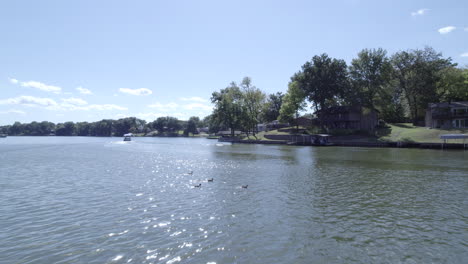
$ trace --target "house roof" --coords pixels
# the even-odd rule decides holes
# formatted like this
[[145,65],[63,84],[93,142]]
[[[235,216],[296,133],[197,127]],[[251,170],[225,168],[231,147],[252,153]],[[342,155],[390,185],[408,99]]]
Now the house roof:
[[448,103],[449,102],[433,103],[429,104],[429,107],[432,108],[442,108],[459,107],[468,107],[468,101],[462,101],[458,102],[454,102]]

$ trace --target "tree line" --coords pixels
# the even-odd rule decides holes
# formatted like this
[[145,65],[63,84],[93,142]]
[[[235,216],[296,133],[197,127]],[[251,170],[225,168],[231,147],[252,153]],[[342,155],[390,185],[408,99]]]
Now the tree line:
[[308,101],[320,123],[327,110],[334,106],[361,106],[377,111],[381,119],[391,123],[412,121],[416,126],[424,121],[425,111],[429,103],[460,101],[468,101],[468,68],[458,68],[451,58],[446,58],[430,47],[422,49],[399,51],[389,57],[384,49],[362,49],[348,66],[344,60],[329,57],[326,53],[314,56],[311,60],[302,65],[301,69],[292,76],[286,94],[276,93],[268,96],[257,87],[253,86],[250,78],[246,77],[238,84],[231,82],[229,86],[213,93],[211,99],[215,109],[209,118],[210,127],[218,129],[229,129],[233,136],[236,129],[255,135],[257,124],[279,119],[284,122],[292,122],[300,116],[300,112],[306,108]]
[[244,77],[240,83],[232,82],[225,88],[212,93],[211,101],[214,106],[213,112],[202,120],[197,117],[192,117],[187,121],[181,121],[174,117],[160,117],[149,123],[143,120],[133,117],[116,120],[107,119],[96,122],[68,122],[56,124],[47,121],[24,124],[17,122],[10,126],[0,127],[0,133],[7,133],[11,135],[48,135],[52,132],[56,135],[101,136],[120,136],[129,132],[146,134],[151,131],[155,131],[159,134],[174,135],[182,131],[186,135],[197,133],[197,128],[208,126],[210,132],[214,133],[223,130],[229,130],[232,136],[237,129],[256,136],[258,124],[276,120],[292,123],[300,116],[300,112],[306,109],[308,102],[319,121],[330,107],[337,106],[360,106],[378,111],[380,119],[390,123],[405,122],[411,121],[416,125],[423,123],[426,108],[429,103],[460,101],[468,101],[468,68],[459,68],[450,58],[446,58],[430,47],[422,49],[400,51],[389,56],[384,49],[362,49],[348,66],[344,60],[329,57],[326,53],[314,56],[302,66],[300,70],[292,75],[285,94],[280,92],[267,94],[253,84],[251,77]]
[[204,125],[203,121],[198,117],[192,117],[187,121],[183,121],[173,117],[168,116],[166,117],[160,117],[153,121],[148,123],[144,120],[133,117],[124,118],[116,120],[106,119],[95,122],[67,122],[55,124],[49,121],[25,123],[16,122],[12,125],[0,126],[0,133],[16,136],[47,136],[49,135],[64,136],[122,136],[127,133],[142,134],[146,134],[153,131],[157,135],[178,135],[181,130],[183,135],[198,134],[197,128]]

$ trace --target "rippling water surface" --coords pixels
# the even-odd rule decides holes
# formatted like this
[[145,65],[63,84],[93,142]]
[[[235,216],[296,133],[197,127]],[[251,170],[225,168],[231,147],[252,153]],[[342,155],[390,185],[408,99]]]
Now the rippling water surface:
[[[120,138],[40,137],[10,137],[0,140],[0,263],[393,263],[464,263],[468,258],[468,152],[409,149],[388,149],[243,145],[225,145],[205,139],[167,138],[136,138],[131,142],[122,142]],[[201,188],[193,187],[201,182]]]

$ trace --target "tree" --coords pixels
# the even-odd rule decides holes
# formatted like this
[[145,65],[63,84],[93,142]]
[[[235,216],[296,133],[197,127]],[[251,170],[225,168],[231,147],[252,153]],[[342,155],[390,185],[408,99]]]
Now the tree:
[[61,123],[57,124],[56,135],[59,136],[71,136],[73,135],[75,126],[73,122],[64,122],[66,123]]
[[241,86],[243,94],[243,105],[245,109],[245,118],[243,121],[243,123],[248,136],[249,131],[253,133],[254,137],[256,132],[258,132],[257,126],[260,120],[261,109],[265,102],[265,94],[261,90],[256,87],[252,85],[251,78],[245,76],[241,83]]
[[[299,117],[299,112],[305,109],[306,105],[305,100],[306,95],[302,89],[300,89],[298,82],[294,81],[289,83],[288,90],[283,99],[282,108],[281,106],[279,119],[283,122],[287,122],[291,123]],[[298,124],[296,121],[296,129],[298,129]]]
[[441,78],[438,84],[438,93],[441,100],[446,102],[459,101],[468,101],[468,68],[462,69],[456,68],[454,67],[450,67],[443,70]]
[[275,93],[277,94],[270,94],[267,99],[266,103],[264,104],[262,114],[263,112],[263,120],[267,122],[270,122],[278,119],[280,115],[280,111],[282,104],[284,95],[280,92]]
[[[304,93],[308,100],[313,103],[313,106],[318,113],[324,110],[331,106],[340,104],[349,92],[349,84],[347,76],[347,67],[345,61],[330,58],[326,53],[319,56],[314,56],[310,62],[306,62],[302,67],[302,71],[298,72],[292,77],[292,81],[296,81],[299,87]],[[319,115],[318,117],[320,121],[323,117]]]
[[112,136],[112,126],[113,120],[107,119],[105,119],[100,121],[92,123],[90,129],[90,134],[93,136],[108,136],[106,137]]
[[75,129],[77,137],[78,136],[89,136],[90,134],[91,124],[87,122],[77,122],[75,125]]
[[414,125],[418,124],[424,117],[424,113],[428,103],[440,102],[437,92],[437,86],[441,79],[444,70],[455,65],[451,63],[451,58],[446,59],[442,57],[441,53],[437,53],[434,49],[427,47],[423,50],[418,50],[402,51],[393,55],[391,59],[394,75],[409,107],[411,118]]
[[190,117],[187,123],[187,126],[184,132],[185,135],[189,135],[189,133],[196,134],[198,134],[198,132],[197,128],[199,123],[200,123],[200,119],[197,117],[194,116]]
[[240,89],[235,82],[231,82],[229,86],[224,89],[222,89],[218,92],[213,92],[211,100],[214,105],[214,110],[212,116],[212,122],[215,122],[217,126],[229,128],[231,131],[232,138],[236,129],[240,129],[245,114],[245,110],[243,106],[243,97],[242,93]]
[[355,95],[354,98],[344,98],[349,100],[351,104],[357,104],[368,107],[372,109],[377,109],[381,110],[383,106],[388,105],[390,97],[388,96],[387,89],[391,80],[392,67],[390,62],[386,55],[386,51],[380,48],[378,49],[365,49],[359,52],[357,58],[353,59],[349,68],[349,74],[352,86],[356,91],[350,95]]

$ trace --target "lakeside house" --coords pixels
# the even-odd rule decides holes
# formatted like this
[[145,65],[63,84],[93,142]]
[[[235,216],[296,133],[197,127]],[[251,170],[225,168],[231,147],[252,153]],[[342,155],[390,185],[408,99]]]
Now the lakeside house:
[[279,122],[281,121],[275,120],[271,122],[266,124],[266,131],[278,129],[288,127],[291,125],[287,123],[281,123]]
[[310,118],[304,117],[298,117],[300,118],[296,118],[293,123],[303,127],[309,127],[313,125],[314,124],[314,120]]
[[426,111],[425,120],[425,127],[446,129],[457,128],[468,128],[468,101],[464,101],[460,102],[453,102],[431,103]]
[[317,112],[316,114],[321,118],[322,124],[326,127],[330,129],[349,129],[369,131],[373,131],[378,124],[378,112],[369,108],[364,107],[360,106],[334,106]]

